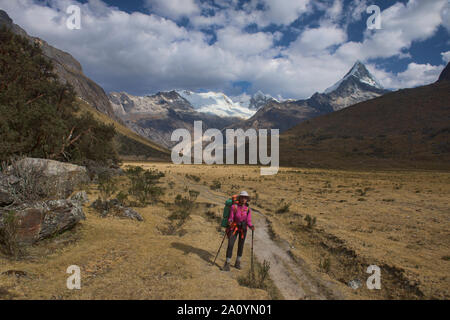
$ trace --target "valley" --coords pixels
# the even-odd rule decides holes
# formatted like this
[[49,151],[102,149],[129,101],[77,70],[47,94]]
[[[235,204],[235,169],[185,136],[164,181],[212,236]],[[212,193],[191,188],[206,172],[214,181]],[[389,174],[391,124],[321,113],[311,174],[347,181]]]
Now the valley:
[[[276,55],[275,34],[243,31],[249,39],[258,34],[262,43],[268,35],[267,50],[258,49],[220,79],[197,79],[189,63],[201,53],[214,55],[217,45],[224,62],[242,58],[223,46],[220,28],[208,35],[197,29],[195,39],[188,40],[192,31],[157,13],[120,13],[117,17],[134,17],[124,30],[135,23],[145,30],[141,35],[144,40],[168,28],[184,30],[170,41],[170,51],[158,51],[163,41],[144,41],[148,46],[135,55],[145,61],[140,53],[159,48],[144,76],[136,65],[128,70],[129,58],[112,65],[118,56],[133,57],[126,47],[117,46],[127,38],[114,38],[117,57],[101,46],[98,57],[77,56],[91,69],[86,73],[72,54],[54,47],[49,43],[65,44],[50,34],[49,42],[30,34],[12,20],[2,7],[0,14],[2,49],[0,53],[0,161],[0,300],[176,300],[450,300],[450,74],[449,51],[435,51],[432,64],[406,63],[408,52],[393,54],[390,61],[341,55],[352,41],[302,50],[319,29],[308,25],[295,42],[303,52],[293,54],[289,43]],[[255,231],[247,233],[241,270],[234,267],[235,249],[230,273],[223,271],[226,241],[214,263],[214,259],[225,233],[220,226],[225,201],[245,189],[249,194]],[[259,134],[258,140],[230,139],[230,147],[242,152],[248,164],[224,165],[214,161],[226,155],[224,135],[228,129],[280,130],[268,141]],[[196,39],[201,44],[187,60],[167,59],[161,68],[155,62],[162,56],[180,53]],[[67,285],[69,265],[81,269],[81,289],[72,291]],[[339,74],[329,75],[317,57],[339,58]],[[205,67],[206,61],[193,61],[194,69],[213,78],[220,65]],[[251,72],[253,58],[264,59],[271,68]],[[89,72],[112,90],[108,93],[87,76]],[[112,79],[117,72],[107,73],[116,67],[129,77]],[[377,275],[380,288],[374,290],[369,282]],[[93,12],[101,8],[89,2],[83,5]],[[149,22],[166,24],[152,32]],[[312,87],[296,75],[303,75],[304,68]],[[403,70],[388,67],[402,60]],[[103,13],[118,10],[105,4]],[[390,85],[386,90],[374,74]],[[212,136],[204,135],[207,129],[217,129]],[[297,99],[282,99],[286,91]],[[135,85],[122,90],[128,79]],[[51,12],[53,1],[41,12]],[[408,8],[421,6],[412,0]],[[316,66],[307,66],[308,61],[315,61]],[[177,133],[182,142],[172,140]],[[407,77],[418,81],[401,82]],[[257,159],[266,166],[254,165]],[[426,79],[417,79],[420,72]]]
[[[157,169],[167,174],[162,183],[166,191],[158,203],[133,208],[145,218],[143,223],[111,217],[101,218],[87,203],[84,207],[87,219],[74,229],[30,248],[24,258],[17,261],[0,260],[1,278],[3,298],[74,299],[229,299],[325,299],[449,299],[448,256],[450,231],[448,225],[450,176],[446,172],[432,171],[349,171],[297,168],[282,168],[276,176],[261,177],[257,166],[224,166],[176,165],[164,163],[127,162],[122,165],[139,165],[146,169]],[[229,273],[220,270],[224,257],[223,247],[215,266],[211,266],[222,237],[217,226],[222,213],[223,200],[243,188],[250,193],[256,228],[255,253],[259,263],[270,261],[270,282],[265,290],[248,288],[239,284],[239,277],[246,274],[250,265],[250,237],[246,243],[242,272],[234,269]],[[185,194],[187,189],[199,191],[196,208],[182,228],[183,232],[171,235],[165,233],[171,212],[170,205],[177,194]],[[66,269],[71,264],[80,265],[82,274],[82,289],[71,291],[65,287]],[[378,265],[381,269],[381,290],[368,290],[364,284],[369,275],[365,272],[368,265]],[[91,201],[98,196],[97,185],[91,184],[87,192]],[[20,270],[25,275],[18,277],[8,275],[7,270]],[[358,289],[351,289],[348,284],[352,279],[362,284]],[[118,176],[117,181],[121,191],[125,188],[126,180]],[[213,181],[220,181],[220,189],[212,190]],[[308,224],[308,215],[315,223]]]

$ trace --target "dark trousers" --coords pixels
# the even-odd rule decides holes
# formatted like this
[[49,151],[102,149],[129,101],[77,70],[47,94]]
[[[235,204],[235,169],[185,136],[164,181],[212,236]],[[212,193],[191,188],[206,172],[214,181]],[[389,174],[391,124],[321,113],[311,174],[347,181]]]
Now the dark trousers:
[[226,254],[226,258],[230,258],[231,260],[234,244],[237,237],[238,239],[238,249],[237,256],[242,256],[243,252],[244,244],[246,237],[247,230],[243,230],[243,239],[241,236],[241,232],[237,231],[234,235],[230,232],[228,240],[228,245]]

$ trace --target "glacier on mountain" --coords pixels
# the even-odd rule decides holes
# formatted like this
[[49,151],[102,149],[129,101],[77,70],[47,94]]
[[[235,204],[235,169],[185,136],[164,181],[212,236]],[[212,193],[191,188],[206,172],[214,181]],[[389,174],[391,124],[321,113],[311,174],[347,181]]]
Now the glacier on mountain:
[[257,110],[250,109],[248,105],[242,104],[234,101],[223,93],[212,92],[198,93],[186,90],[175,91],[190,103],[197,112],[208,113],[224,117],[238,117],[246,119],[249,118],[255,114]]

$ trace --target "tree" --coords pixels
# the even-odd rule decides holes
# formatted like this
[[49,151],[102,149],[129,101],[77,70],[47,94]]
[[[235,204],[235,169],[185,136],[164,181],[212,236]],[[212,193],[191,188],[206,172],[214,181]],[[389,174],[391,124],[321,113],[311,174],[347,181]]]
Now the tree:
[[0,156],[1,161],[7,160],[13,156],[22,155],[34,157],[47,158],[63,161],[82,162],[87,159],[102,162],[108,160],[118,161],[117,153],[114,148],[112,140],[116,134],[113,125],[108,126],[97,122],[90,113],[78,114],[78,105],[73,87],[67,83],[61,83],[53,70],[53,65],[43,54],[38,44],[33,44],[26,38],[15,34],[4,26],[0,31]]

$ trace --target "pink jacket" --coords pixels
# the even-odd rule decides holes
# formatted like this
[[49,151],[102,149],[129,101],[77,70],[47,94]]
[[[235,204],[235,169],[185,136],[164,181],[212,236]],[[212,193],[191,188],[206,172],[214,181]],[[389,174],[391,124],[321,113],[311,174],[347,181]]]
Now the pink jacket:
[[248,228],[253,226],[251,219],[251,209],[247,206],[242,206],[238,204],[235,204],[231,207],[230,214],[228,221],[231,225],[232,222],[239,223],[244,221],[248,222],[247,223]]

